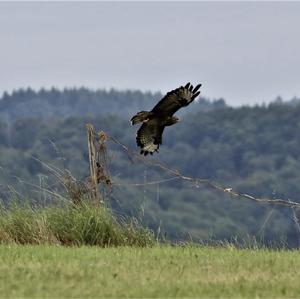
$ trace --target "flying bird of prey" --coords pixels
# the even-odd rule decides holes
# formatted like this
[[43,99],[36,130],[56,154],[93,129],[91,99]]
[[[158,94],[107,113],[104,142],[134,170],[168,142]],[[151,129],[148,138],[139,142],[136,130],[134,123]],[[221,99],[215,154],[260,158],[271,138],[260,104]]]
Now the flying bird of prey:
[[182,86],[167,93],[150,112],[148,111],[141,111],[131,118],[131,124],[134,125],[142,122],[142,125],[137,132],[136,140],[138,145],[141,149],[140,153],[146,156],[149,152],[152,156],[153,152],[158,152],[159,147],[162,143],[162,135],[165,127],[173,125],[179,121],[178,117],[172,115],[181,108],[189,105],[200,93],[199,89],[201,84],[197,85],[195,88],[188,82],[184,87]]

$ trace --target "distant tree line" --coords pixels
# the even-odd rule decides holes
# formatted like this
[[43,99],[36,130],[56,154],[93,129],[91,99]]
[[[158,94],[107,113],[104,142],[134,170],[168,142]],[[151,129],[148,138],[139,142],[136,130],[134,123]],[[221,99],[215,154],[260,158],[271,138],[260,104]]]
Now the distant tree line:
[[[155,158],[186,175],[209,179],[242,192],[262,197],[291,199],[299,202],[300,184],[300,105],[295,99],[287,104],[278,100],[268,105],[234,108],[228,107],[222,99],[214,101],[202,99],[194,105],[195,109],[186,112],[181,122],[166,129],[162,146],[159,154]],[[162,96],[159,94],[143,93],[139,91],[92,91],[83,88],[71,90],[19,90],[9,95],[5,93],[0,101],[0,191],[2,199],[9,201],[12,187],[23,196],[32,200],[42,200],[41,194],[31,185],[46,186],[53,186],[55,181],[48,172],[35,158],[61,169],[68,169],[79,178],[86,176],[88,172],[85,123],[91,122],[96,127],[119,139],[130,147],[135,148],[135,127],[130,126],[128,120],[131,114],[140,110],[149,108]],[[159,227],[171,239],[193,238],[195,240],[229,240],[234,237],[242,238],[254,237],[267,244],[285,242],[291,246],[297,246],[299,238],[290,209],[282,207],[271,207],[263,206],[243,200],[233,200],[229,197],[211,190],[204,186],[195,187],[191,184],[176,180],[165,183],[133,187],[131,183],[153,182],[170,176],[167,174],[134,161],[113,144],[107,144],[111,159],[110,170],[114,184],[112,193],[108,196],[110,204],[117,213],[137,216],[156,231]]]
[[[133,112],[142,109],[150,109],[163,95],[159,92],[154,93],[148,92],[142,92],[138,90],[133,91],[129,90],[125,91],[119,91],[114,89],[108,90],[98,90],[94,91],[84,88],[79,88],[59,90],[55,88],[49,90],[41,89],[38,92],[29,88],[25,89],[20,89],[9,94],[5,92],[0,100],[0,118],[6,122],[11,122],[23,117],[33,117],[46,119],[55,118],[63,118],[73,116],[80,116],[100,114],[106,115],[109,114],[117,115],[128,118]],[[212,101],[203,98],[197,105],[197,109],[208,110],[226,106],[224,99],[219,99]]]

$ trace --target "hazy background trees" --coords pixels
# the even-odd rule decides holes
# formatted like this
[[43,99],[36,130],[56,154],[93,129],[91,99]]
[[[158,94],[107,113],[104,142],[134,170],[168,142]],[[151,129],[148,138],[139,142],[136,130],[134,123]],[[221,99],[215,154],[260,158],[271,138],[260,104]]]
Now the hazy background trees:
[[[202,98],[187,109],[179,113],[182,117],[182,122],[166,129],[161,150],[155,158],[187,175],[202,178],[206,178],[245,193],[272,198],[280,197],[297,201],[300,189],[300,100],[295,98],[285,103],[277,99],[269,105],[236,108],[228,107],[223,99],[211,100]],[[128,120],[133,113],[151,108],[162,95],[137,91],[98,90],[94,91],[83,88],[59,90],[54,89],[34,91],[30,89],[15,91],[11,94],[4,93],[0,102],[0,193],[3,200],[9,200],[12,188],[20,193],[25,199],[36,200],[45,200],[37,190],[30,185],[48,186],[55,183],[47,171],[35,158],[72,171],[76,177],[81,178],[88,174],[85,124],[91,121],[97,129],[101,129],[135,149],[135,133],[137,128],[130,126]],[[111,157],[110,170],[114,182],[113,191],[108,197],[115,212],[138,217],[155,230],[159,229],[171,239],[229,239],[238,236],[243,239],[254,236],[267,243],[285,241],[292,246],[298,245],[298,234],[289,209],[262,206],[242,200],[232,200],[227,196],[208,189],[203,186],[196,187],[178,180],[164,183],[137,187],[129,184],[147,182],[168,177],[170,175],[133,161],[117,147],[109,144],[109,152]]]

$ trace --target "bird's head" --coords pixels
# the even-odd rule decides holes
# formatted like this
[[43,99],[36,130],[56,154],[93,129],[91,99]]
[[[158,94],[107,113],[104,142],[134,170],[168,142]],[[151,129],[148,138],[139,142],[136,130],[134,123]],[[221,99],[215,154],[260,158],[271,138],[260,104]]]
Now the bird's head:
[[176,123],[180,121],[179,117],[175,116],[173,116],[172,119],[173,122]]
[[179,122],[179,118],[175,116],[170,116],[172,117],[169,117],[166,121],[165,125],[168,126],[170,126],[178,122]]

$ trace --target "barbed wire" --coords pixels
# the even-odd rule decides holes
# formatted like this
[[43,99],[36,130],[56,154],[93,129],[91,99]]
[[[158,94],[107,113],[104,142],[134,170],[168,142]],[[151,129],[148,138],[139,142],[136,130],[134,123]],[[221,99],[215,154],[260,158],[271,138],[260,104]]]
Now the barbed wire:
[[152,181],[148,181],[145,183],[114,183],[114,186],[141,186],[152,185],[156,185],[162,183],[169,182],[171,181],[181,179],[178,177],[172,177],[168,178],[159,180]]
[[[255,196],[249,194],[236,191],[231,187],[225,187],[212,181],[207,179],[197,178],[192,177],[183,175],[178,170],[170,168],[163,164],[151,158],[150,159],[141,155],[136,151],[132,149],[114,137],[107,135],[107,140],[112,142],[117,145],[121,146],[122,149],[131,157],[135,157],[139,161],[147,165],[153,166],[160,169],[173,175],[172,180],[179,179],[193,183],[194,186],[199,187],[199,185],[204,185],[210,188],[229,195],[233,198],[237,198],[244,199],[256,202],[262,204],[275,205],[279,205],[289,207],[293,209],[297,209],[300,208],[300,203],[293,201],[280,198],[275,198],[275,199],[255,197]],[[146,184],[153,184],[163,182],[167,180],[160,180],[162,181],[148,182]],[[142,186],[146,183],[137,183],[135,184],[131,184],[129,185]]]

